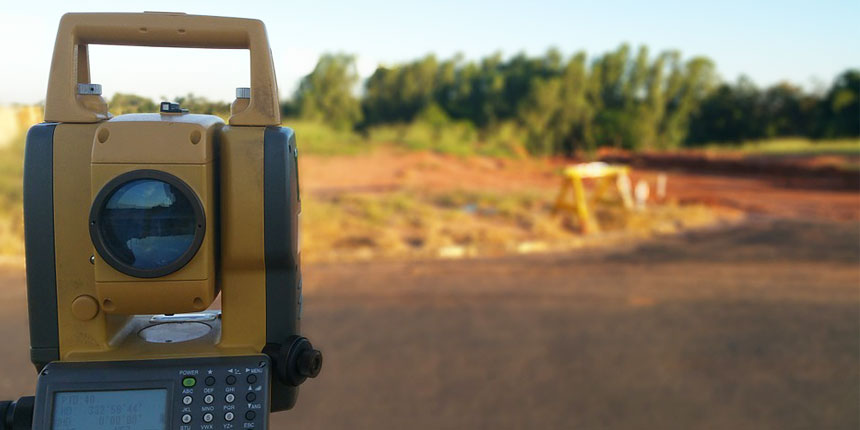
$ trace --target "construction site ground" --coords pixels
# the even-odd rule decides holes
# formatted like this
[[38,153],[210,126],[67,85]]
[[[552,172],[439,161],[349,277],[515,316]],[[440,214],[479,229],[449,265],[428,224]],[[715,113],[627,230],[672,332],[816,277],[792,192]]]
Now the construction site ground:
[[[667,199],[742,213],[734,222],[598,248],[587,247],[569,252],[440,260],[429,258],[305,264],[303,330],[326,355],[322,375],[303,386],[296,410],[272,416],[272,428],[340,429],[369,428],[450,429],[596,428],[603,429],[858,429],[860,421],[860,196],[857,189],[823,186],[819,178],[750,171],[729,172],[642,163],[634,169],[634,178],[652,182],[661,172],[668,176]],[[349,193],[436,192],[465,189],[510,192],[558,187],[558,170],[567,160],[525,161],[450,157],[425,153],[380,152],[348,157],[305,157],[300,165],[303,193],[322,200]],[[1,398],[12,398],[33,393],[36,374],[29,363],[24,270],[12,267],[0,273]]]

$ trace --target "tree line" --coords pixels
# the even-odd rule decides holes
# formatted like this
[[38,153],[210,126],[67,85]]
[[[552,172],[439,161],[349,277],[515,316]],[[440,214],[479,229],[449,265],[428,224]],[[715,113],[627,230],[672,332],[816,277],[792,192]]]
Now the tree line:
[[627,45],[590,59],[582,52],[566,57],[557,50],[549,50],[544,56],[532,57],[521,54],[505,60],[499,53],[474,62],[459,56],[442,61],[431,55],[399,65],[378,67],[356,95],[355,87],[359,82],[354,56],[343,54],[323,54],[313,71],[303,78],[292,100],[284,104],[285,114],[322,120],[336,127],[363,130],[379,125],[408,123],[433,117],[468,122],[482,132],[509,122],[523,128],[527,147],[534,154],[567,153],[606,145],[630,149],[667,148],[715,142],[728,143],[784,136],[803,136],[813,138],[860,137],[860,70],[850,69],[839,75],[825,93],[808,92],[787,82],[760,90],[745,76],[734,83],[719,82],[713,61],[704,57],[683,58],[677,50],[651,55],[646,46],[633,50]]
[[[716,143],[732,143],[786,136],[817,138],[860,137],[860,69],[850,69],[837,76],[827,90],[808,91],[787,82],[760,89],[744,76],[733,82],[720,82],[714,62],[705,57],[683,58],[678,51],[667,51],[652,55],[644,45],[636,50],[625,44],[615,50],[592,58],[581,52],[566,56],[554,48],[539,57],[521,54],[505,59],[500,53],[472,62],[459,55],[442,61],[431,54],[407,63],[379,67],[362,83],[357,71],[355,57],[347,54],[324,54],[311,72],[303,78],[291,98],[281,103],[284,117],[299,117],[325,123],[340,130],[352,130],[366,134],[378,127],[425,123],[438,128],[455,124],[467,127],[478,135],[490,135],[500,128],[515,129],[526,149],[533,154],[566,154],[608,146],[630,149],[669,148]],[[110,102],[114,114],[157,110],[151,99],[117,93]],[[229,116],[229,105],[189,95],[175,99],[193,112]]]

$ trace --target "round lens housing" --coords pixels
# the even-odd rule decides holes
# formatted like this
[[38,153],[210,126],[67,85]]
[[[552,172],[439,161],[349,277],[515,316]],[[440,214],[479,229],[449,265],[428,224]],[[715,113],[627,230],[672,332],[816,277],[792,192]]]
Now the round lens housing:
[[137,170],[120,175],[105,185],[94,200],[90,215],[90,235],[100,256],[115,269],[130,276],[148,278],[164,276],[182,268],[195,256],[202,242],[205,231],[205,218],[202,205],[193,190],[179,178],[161,171],[151,170]]

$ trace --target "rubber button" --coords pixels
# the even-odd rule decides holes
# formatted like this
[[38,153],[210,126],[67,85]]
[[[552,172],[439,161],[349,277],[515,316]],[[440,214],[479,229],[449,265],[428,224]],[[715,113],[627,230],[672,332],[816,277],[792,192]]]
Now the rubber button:
[[234,418],[234,416],[233,412],[226,412],[224,416],[225,421],[231,422]]
[[211,376],[209,376],[205,379],[205,383],[207,386],[211,386],[214,385],[216,381],[215,377]]
[[236,382],[236,377],[233,375],[228,375],[226,379],[226,383],[229,385],[234,385]]
[[192,418],[190,414],[186,414],[181,417],[183,423],[187,424],[191,422]]
[[246,420],[254,420],[256,416],[256,413],[253,411],[247,411],[245,415]]
[[257,376],[253,374],[249,375],[248,375],[246,380],[249,384],[253,384],[257,382]]
[[254,402],[256,399],[256,394],[252,392],[248,392],[246,396],[246,401],[249,402]]
[[227,403],[232,403],[235,399],[235,398],[234,394],[230,393],[225,396],[225,399]]
[[184,377],[182,381],[182,385],[187,388],[195,387],[196,383],[196,379],[193,377]]
[[204,398],[204,403],[209,404],[213,403],[214,399],[215,398],[211,395],[206,395]]
[[192,397],[190,396],[185,396],[182,401],[184,405],[190,405],[193,401]]
[[214,418],[214,417],[211,413],[207,413],[203,416],[203,420],[208,423],[212,421]]

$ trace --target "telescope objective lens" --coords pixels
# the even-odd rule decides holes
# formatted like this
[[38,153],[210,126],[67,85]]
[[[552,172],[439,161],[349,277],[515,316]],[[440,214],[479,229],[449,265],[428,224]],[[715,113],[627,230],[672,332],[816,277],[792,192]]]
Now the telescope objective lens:
[[192,258],[200,244],[204,230],[204,222],[202,207],[190,187],[177,178],[163,172],[149,171],[138,171],[122,175],[106,185],[94,203],[91,219],[91,233],[99,252],[107,262],[122,272],[137,277],[152,277],[163,276],[178,270]]

